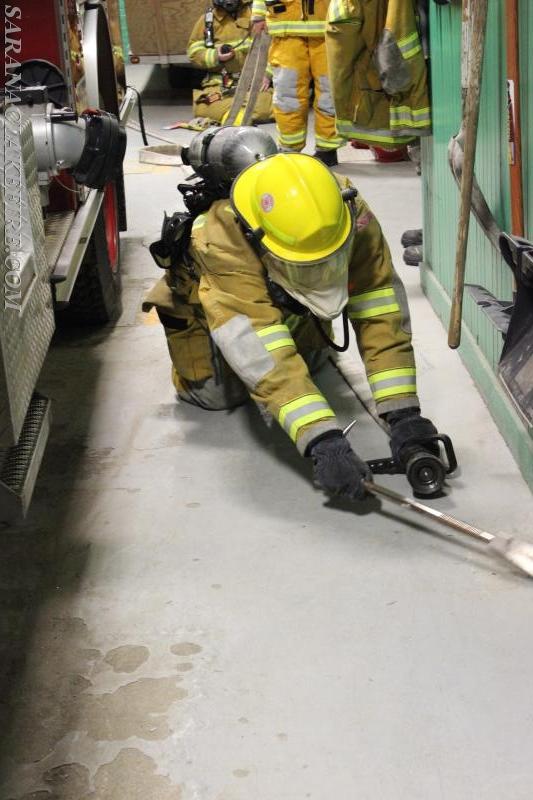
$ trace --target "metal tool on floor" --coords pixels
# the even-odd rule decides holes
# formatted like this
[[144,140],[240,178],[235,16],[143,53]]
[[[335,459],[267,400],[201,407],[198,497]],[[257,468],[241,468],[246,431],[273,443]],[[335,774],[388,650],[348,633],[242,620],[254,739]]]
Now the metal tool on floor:
[[533,544],[511,537],[500,534],[495,535],[460,520],[436,509],[425,505],[416,500],[399,494],[387,488],[369,481],[364,481],[365,489],[372,494],[437,521],[441,524],[467,535],[489,546],[492,553],[511,563],[528,576],[533,577]]
[[[425,505],[414,499],[400,494],[388,488],[370,481],[364,480],[363,484],[367,492],[377,497],[385,499],[395,504],[432,519],[447,527],[467,535],[490,546],[492,553],[510,562],[528,576],[533,577],[533,544],[501,534],[497,535],[490,533],[429,506]],[[342,430],[345,437],[358,421],[354,420]],[[451,451],[452,458],[455,459],[452,446]],[[367,462],[372,467],[373,462]]]

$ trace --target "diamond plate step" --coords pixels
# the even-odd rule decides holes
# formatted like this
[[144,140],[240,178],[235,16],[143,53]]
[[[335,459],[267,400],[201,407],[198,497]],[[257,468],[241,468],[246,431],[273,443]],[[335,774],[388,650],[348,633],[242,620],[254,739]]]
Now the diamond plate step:
[[61,250],[69,232],[75,215],[75,211],[64,211],[62,212],[54,212],[47,215],[44,220],[45,238],[45,252],[50,274],[52,273],[59,257]]
[[12,523],[19,521],[26,514],[33,492],[49,433],[51,416],[51,400],[34,392],[29,406],[17,445],[0,451],[0,521]]

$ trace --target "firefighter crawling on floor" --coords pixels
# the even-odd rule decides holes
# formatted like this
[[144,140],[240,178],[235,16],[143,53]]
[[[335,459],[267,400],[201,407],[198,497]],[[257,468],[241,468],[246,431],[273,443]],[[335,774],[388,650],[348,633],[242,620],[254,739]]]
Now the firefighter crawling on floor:
[[166,217],[161,240],[150,247],[158,265],[166,268],[165,276],[153,287],[142,308],[156,308],[167,338],[178,398],[206,409],[230,409],[251,398],[277,420],[302,455],[313,459],[315,482],[328,493],[360,499],[366,496],[362,480],[370,477],[368,465],[353,452],[326,397],[318,389],[310,375],[321,353],[327,352],[332,320],[343,314],[346,332],[352,323],[378,413],[389,424],[393,456],[414,444],[432,451],[431,438],[437,430],[420,412],[406,292],[392,265],[390,253],[377,219],[346,178],[337,178],[319,159],[303,154],[279,154],[271,137],[257,128],[221,127],[197,134],[183,157],[202,180],[180,186],[190,213]]
[[[193,29],[188,43],[187,54],[193,65],[209,70],[202,81],[202,88],[193,92],[193,112],[196,117],[210,120],[214,122],[223,122],[229,111],[240,73],[252,42],[250,30],[251,24],[251,0],[213,0],[213,3],[198,20]],[[272,119],[272,91],[269,78],[265,78],[257,100],[252,122],[256,123],[267,122]]]

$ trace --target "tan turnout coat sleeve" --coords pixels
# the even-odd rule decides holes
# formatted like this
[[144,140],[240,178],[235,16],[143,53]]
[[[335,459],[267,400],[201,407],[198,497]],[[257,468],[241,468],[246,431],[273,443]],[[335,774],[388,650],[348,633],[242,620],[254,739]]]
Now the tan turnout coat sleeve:
[[199,296],[213,340],[230,366],[246,385],[252,398],[274,416],[303,454],[309,442],[321,433],[338,427],[334,412],[312,380],[305,362],[298,352],[282,311],[273,305],[267,290],[263,265],[247,241],[228,201],[216,201],[208,212],[197,219],[193,228],[190,252],[200,271]]

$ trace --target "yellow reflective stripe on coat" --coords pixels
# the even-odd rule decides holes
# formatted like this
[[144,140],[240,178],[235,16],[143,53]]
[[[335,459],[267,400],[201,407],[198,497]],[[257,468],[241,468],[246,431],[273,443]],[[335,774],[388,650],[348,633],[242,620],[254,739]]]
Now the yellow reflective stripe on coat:
[[413,109],[407,106],[391,106],[390,111],[390,121],[391,127],[423,127],[430,126],[431,122],[431,111],[429,107],[418,109]]
[[379,130],[380,129],[372,130],[355,125],[353,121],[336,118],[336,127],[339,134],[347,139],[356,139],[365,142],[374,142],[380,144],[386,144],[395,146],[411,142],[415,136],[395,134],[385,129]]
[[370,291],[357,295],[353,295],[349,298],[348,305],[348,312],[350,319],[364,319],[400,311],[399,305],[396,299],[395,293],[393,287]]
[[213,67],[218,64],[218,51],[214,48],[206,48],[205,59],[206,65],[208,68]]
[[261,339],[267,351],[271,352],[280,348],[289,346],[296,347],[294,340],[287,325],[280,323],[263,328],[257,331],[257,334]]
[[415,32],[406,37],[399,39],[397,43],[403,57],[406,59],[412,58],[413,56],[421,51],[421,47],[419,37],[417,32]]
[[187,54],[189,58],[195,53],[205,48],[205,44],[203,40],[197,40],[192,42],[187,49]]
[[323,395],[316,393],[303,396],[295,400],[288,402],[281,407],[278,418],[280,424],[288,434],[292,441],[296,442],[298,433],[303,426],[321,419],[334,418],[335,415]]
[[368,378],[374,400],[378,401],[382,399],[402,394],[416,394],[416,369],[413,367],[403,368],[391,369],[372,374]]
[[304,37],[315,36],[321,36],[325,35],[326,24],[325,20],[317,21],[273,21],[269,19],[267,22],[267,27],[268,33],[272,36],[300,36]]

